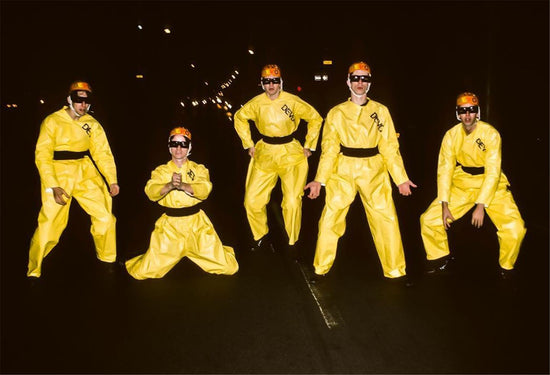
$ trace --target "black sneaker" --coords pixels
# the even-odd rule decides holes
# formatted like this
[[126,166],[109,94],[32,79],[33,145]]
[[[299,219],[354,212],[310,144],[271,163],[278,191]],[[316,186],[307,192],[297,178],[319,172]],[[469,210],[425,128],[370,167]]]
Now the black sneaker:
[[425,272],[429,275],[438,275],[449,274],[453,272],[455,267],[455,258],[451,256],[447,256],[439,259],[428,261],[428,268]]
[[269,239],[267,234],[258,241],[254,241],[253,245],[251,247],[251,251],[257,251],[261,249],[268,249],[272,251],[273,252],[275,252],[273,245]]

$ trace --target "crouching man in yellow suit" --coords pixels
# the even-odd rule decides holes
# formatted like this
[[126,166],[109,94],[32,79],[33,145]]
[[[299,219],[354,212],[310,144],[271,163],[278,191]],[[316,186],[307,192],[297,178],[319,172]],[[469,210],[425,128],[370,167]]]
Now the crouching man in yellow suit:
[[446,272],[450,266],[450,253],[446,229],[450,228],[452,222],[462,217],[474,206],[471,222],[477,228],[483,226],[485,210],[496,227],[500,248],[499,264],[501,278],[507,278],[511,276],[526,230],[524,223],[509,188],[510,184],[501,169],[501,138],[499,132],[489,124],[480,120],[479,100],[475,94],[466,92],[457,96],[456,109],[457,120],[462,121],[447,131],[443,139],[439,154],[437,183],[438,189],[438,196],[420,217],[422,238],[429,262],[428,273],[439,273]]
[[191,133],[183,127],[176,127],[170,133],[168,147],[173,160],[156,168],[151,175],[151,179],[146,183],[145,192],[150,200],[154,201],[164,208],[164,214],[156,221],[154,230],[151,236],[149,250],[144,254],[124,262],[128,273],[136,279],[161,278],[173,268],[182,258],[187,257],[208,273],[230,275],[236,273],[239,267],[232,248],[223,245],[207,215],[200,209],[200,205],[210,194],[212,186],[207,168],[188,159],[191,148]]
[[[76,81],[71,84],[67,99],[68,105],[45,118],[41,125],[35,152],[35,161],[40,175],[42,206],[38,218],[38,226],[31,240],[27,276],[33,278],[39,278],[41,274],[43,260],[55,246],[67,225],[71,202],[75,198],[91,218],[91,230],[96,250],[97,258],[106,263],[114,263],[116,259],[116,219],[112,212],[112,197],[118,195],[120,189],[117,183],[117,176],[115,162],[104,130],[98,121],[88,114],[93,99],[91,86],[86,82]],[[104,183],[101,174],[105,177],[108,187]],[[96,162],[96,169],[90,157]]]

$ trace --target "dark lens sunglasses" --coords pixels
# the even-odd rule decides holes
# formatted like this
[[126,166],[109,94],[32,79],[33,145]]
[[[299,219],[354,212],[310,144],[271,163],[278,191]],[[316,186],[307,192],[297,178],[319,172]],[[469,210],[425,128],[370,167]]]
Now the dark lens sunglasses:
[[459,107],[457,108],[457,112],[459,115],[462,114],[466,114],[467,112],[472,113],[478,113],[479,109],[479,107],[477,106],[472,106],[470,107]]
[[79,95],[75,92],[74,92],[70,94],[71,99],[73,103],[81,103],[85,102],[88,104],[92,104],[92,100],[89,96],[87,97],[77,96]]
[[359,82],[360,80],[364,82],[371,82],[371,77],[366,75],[350,75],[349,80],[350,78],[350,82]]
[[280,84],[281,80],[280,78],[262,78],[261,80],[262,84],[267,85],[271,83],[276,84]]
[[177,148],[178,146],[184,148],[189,148],[189,142],[185,141],[169,141],[169,143],[168,143],[170,148]]

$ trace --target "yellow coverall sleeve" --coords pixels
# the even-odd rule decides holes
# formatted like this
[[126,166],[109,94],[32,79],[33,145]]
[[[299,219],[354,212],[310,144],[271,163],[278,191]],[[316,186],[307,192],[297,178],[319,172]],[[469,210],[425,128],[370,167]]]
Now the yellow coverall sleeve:
[[257,122],[257,118],[256,117],[257,111],[254,104],[254,98],[236,112],[234,118],[234,127],[242,142],[243,148],[247,149],[254,146],[254,143],[251,136],[250,125],[248,121],[251,120]]
[[92,127],[92,131],[90,133],[90,153],[96,164],[99,170],[103,174],[109,185],[117,183],[117,173],[114,158],[110,147],[107,138],[105,131],[99,123],[95,122],[95,126]]
[[493,199],[498,186],[501,174],[501,138],[498,132],[494,131],[485,139],[486,151],[484,179],[475,203],[481,203],[488,207]]
[[402,157],[399,150],[399,143],[396,134],[392,118],[389,112],[386,108],[381,106],[379,109],[379,117],[381,122],[385,125],[382,129],[381,136],[378,142],[378,149],[383,158],[387,168],[395,184],[400,185],[408,180]]
[[308,129],[303,147],[314,151],[317,145],[321,127],[323,119],[320,115],[315,108],[306,102],[296,97],[296,106],[295,106],[297,121],[301,119],[305,120],[308,124]]
[[438,159],[437,182],[438,196],[437,200],[440,202],[449,202],[452,180],[456,164],[456,157],[453,148],[453,139],[452,134],[449,130],[444,136],[440,150]]
[[335,125],[335,117],[339,117],[337,112],[333,110],[330,110],[327,116],[323,130],[321,144],[322,150],[315,179],[318,182],[325,185],[333,170],[337,156],[340,151],[340,143],[341,143],[339,135]]
[[48,116],[41,124],[39,136],[36,144],[35,155],[35,163],[38,169],[41,180],[46,187],[56,187],[60,186],[56,176],[53,164],[53,155],[55,143],[55,120],[52,116]]

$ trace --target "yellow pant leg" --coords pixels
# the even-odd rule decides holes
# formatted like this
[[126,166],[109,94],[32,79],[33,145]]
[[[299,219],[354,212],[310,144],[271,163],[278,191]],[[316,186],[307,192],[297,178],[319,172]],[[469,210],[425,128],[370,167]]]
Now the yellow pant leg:
[[297,165],[280,169],[279,174],[281,181],[282,195],[283,195],[281,207],[285,225],[286,232],[288,236],[290,245],[293,245],[298,240],[301,227],[302,213],[302,198],[304,194],[304,185],[305,187],[308,171],[308,162],[304,156],[304,160]]
[[255,164],[254,158],[251,158],[247,175],[246,183],[244,204],[246,211],[248,220],[254,239],[259,240],[269,232],[267,221],[267,217],[266,206],[270,199],[271,193],[276,184],[278,176],[275,169],[269,170],[263,170],[258,168]]
[[95,245],[97,258],[102,261],[111,263],[116,261],[116,219],[112,213],[112,199],[108,192],[106,185],[96,171],[89,170],[84,173],[92,173],[92,177],[84,178],[81,182],[76,184],[73,194],[74,198],[78,201],[81,206],[91,217],[91,226],[90,231],[93,237]]
[[388,173],[385,168],[380,168],[372,175],[365,174],[364,176],[356,180],[357,185],[365,210],[370,229],[374,242],[382,267],[384,276],[390,278],[400,277],[406,275],[406,266],[404,252],[400,232],[397,215],[392,196],[391,184]]
[[489,207],[486,207],[486,212],[497,229],[497,234],[500,246],[499,255],[499,263],[501,267],[508,270],[513,269],[519,253],[521,244],[525,235],[526,231],[525,225],[517,206],[510,191],[507,190],[505,186],[499,186],[494,198]]
[[339,238],[345,233],[346,225],[345,219],[350,206],[353,201],[356,194],[356,190],[353,181],[348,181],[343,177],[336,175],[332,175],[326,185],[326,202],[319,223],[319,229],[314,260],[315,273],[320,275],[325,274],[329,271],[333,264],[336,256],[337,246]]
[[194,221],[192,235],[195,239],[186,242],[187,249],[186,256],[204,270],[209,273],[231,275],[237,272],[239,268],[233,248],[223,245],[214,228],[212,223],[204,212],[200,211]]
[[[428,260],[434,260],[445,256],[450,253],[447,234],[442,219],[442,204],[435,199],[420,217],[421,234]],[[459,219],[467,213],[475,204],[476,188],[469,192],[463,191],[453,187],[451,190],[450,201],[448,205],[449,209],[455,220]]]
[[129,274],[136,279],[141,280],[149,278],[161,278],[167,274],[185,255],[185,244],[191,231],[188,227],[185,231],[179,231],[178,221],[185,223],[190,222],[184,218],[174,218],[163,215],[155,222],[155,227],[151,235],[149,248],[146,253],[135,257],[126,261],[125,265]]
[[27,276],[41,277],[41,268],[43,260],[57,244],[62,233],[67,225],[70,205],[73,199],[68,199],[65,207],[56,203],[52,193],[45,192],[45,189],[42,185],[42,206],[38,218],[38,225],[34,233],[30,244],[28,268]]

